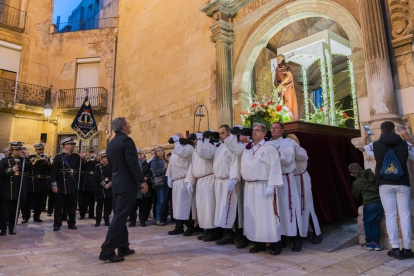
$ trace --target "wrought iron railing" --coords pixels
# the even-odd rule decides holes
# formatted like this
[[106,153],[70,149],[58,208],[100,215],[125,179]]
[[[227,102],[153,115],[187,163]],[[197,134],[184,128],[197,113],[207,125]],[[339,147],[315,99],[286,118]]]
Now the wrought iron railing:
[[43,107],[45,106],[45,98],[47,93],[50,93],[50,88],[40,86],[21,82],[16,81],[2,78],[0,78],[0,101],[4,101],[8,102],[17,103],[36,106]]
[[108,92],[105,88],[101,87],[91,87],[89,88],[85,88],[63,89],[59,90],[58,95],[58,101],[57,108],[60,109],[74,108],[82,106],[84,99],[88,93],[89,102],[94,109],[106,111],[107,106]]
[[68,32],[81,31],[95,29],[107,28],[111,28],[115,27],[115,18],[111,17],[113,18],[108,18],[90,19],[82,21],[77,21],[60,23],[57,25],[57,29],[56,32],[59,33]]
[[0,3],[0,25],[4,25],[10,28],[11,28],[23,31],[25,27],[26,17],[26,12],[10,6]]

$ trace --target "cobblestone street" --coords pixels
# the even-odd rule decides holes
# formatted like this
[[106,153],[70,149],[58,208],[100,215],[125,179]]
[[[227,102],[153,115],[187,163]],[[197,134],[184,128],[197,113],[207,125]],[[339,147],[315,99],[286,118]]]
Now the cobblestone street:
[[0,237],[0,275],[146,275],[306,275],[379,275],[383,276],[392,275],[414,276],[414,259],[401,261],[394,260],[387,256],[385,250],[378,252],[368,252],[357,246],[331,253],[319,252],[304,248],[301,253],[294,253],[286,249],[278,256],[271,256],[267,253],[252,254],[248,253],[248,249],[238,250],[233,245],[223,246],[217,246],[213,243],[206,243],[197,240],[195,235],[189,238],[181,236],[168,236],[167,231],[173,228],[171,224],[165,227],[154,226],[151,220],[146,228],[137,227],[129,228],[131,247],[136,250],[136,254],[127,257],[126,261],[114,264],[104,263],[98,260],[98,254],[108,228],[104,226],[94,227],[94,220],[77,221],[78,231],[69,230],[64,224],[59,232],[52,232],[52,218],[42,215],[44,222],[40,224],[31,222],[26,225],[19,224],[17,236]]

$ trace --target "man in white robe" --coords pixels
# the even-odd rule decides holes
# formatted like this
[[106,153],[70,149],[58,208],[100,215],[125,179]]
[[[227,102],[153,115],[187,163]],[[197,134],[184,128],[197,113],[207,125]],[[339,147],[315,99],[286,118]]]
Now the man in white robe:
[[219,129],[220,142],[214,146],[207,140],[203,143],[202,150],[202,157],[208,159],[214,159],[213,165],[215,193],[216,202],[214,223],[216,227],[225,229],[223,237],[216,241],[216,245],[234,244],[234,240],[235,234],[233,230],[235,225],[237,236],[237,248],[243,248],[247,246],[247,240],[243,235],[243,216],[242,207],[239,203],[242,199],[242,192],[240,186],[240,156],[230,152],[227,147],[224,141],[231,134],[229,125],[222,125]]
[[277,195],[277,187],[283,187],[283,181],[279,155],[275,147],[265,142],[264,138],[267,132],[266,127],[262,124],[256,122],[253,126],[252,135],[253,141],[246,146],[237,143],[237,139],[232,135],[225,140],[228,149],[232,152],[241,156],[241,167],[240,171],[242,176],[245,180],[244,195],[244,230],[248,239],[255,242],[255,246],[248,251],[251,253],[256,253],[262,251],[266,251],[266,243],[270,243],[270,255],[277,255],[281,253],[282,247],[280,242],[281,236],[279,197]]
[[308,160],[308,156],[306,150],[300,146],[300,143],[296,135],[292,134],[288,134],[287,138],[295,141],[295,156],[296,168],[294,173],[301,202],[302,233],[307,234],[309,226],[309,221],[313,231],[313,235],[312,244],[320,244],[322,241],[322,237],[319,223],[314,208],[312,191],[311,180],[309,173],[307,171]]
[[171,137],[174,142],[174,149],[170,158],[166,174],[168,178],[168,185],[172,190],[173,217],[177,220],[175,230],[167,232],[169,235],[184,234],[183,227],[184,225],[194,231],[194,221],[196,214],[195,200],[193,194],[189,194],[185,180],[191,161],[194,150],[193,146],[189,145],[181,145],[179,139],[183,137],[181,133],[178,133]]
[[[203,138],[201,133],[195,133],[196,139],[196,148],[193,153],[191,163],[186,176],[185,180],[189,194],[193,194],[195,185],[197,186],[196,193],[196,213],[199,226],[204,229],[207,233],[211,233],[212,229],[215,229],[214,221],[216,204],[214,188],[213,160],[209,159],[204,159],[200,157],[200,153],[203,142]],[[201,235],[200,238],[207,242],[211,240],[211,234],[207,235]]]
[[[306,238],[307,232],[303,233],[302,224],[300,199],[294,173],[296,167],[295,156],[295,151],[294,147],[296,143],[292,140],[283,138],[284,126],[282,123],[274,123],[271,128],[272,140],[268,142],[276,147],[280,155],[280,160],[282,169],[284,186],[277,189],[280,202],[281,215],[281,223],[282,227],[281,231],[282,235],[291,237],[293,243],[292,252],[298,252],[302,250],[302,245],[301,236]],[[283,246],[285,246],[286,241],[282,240]]]

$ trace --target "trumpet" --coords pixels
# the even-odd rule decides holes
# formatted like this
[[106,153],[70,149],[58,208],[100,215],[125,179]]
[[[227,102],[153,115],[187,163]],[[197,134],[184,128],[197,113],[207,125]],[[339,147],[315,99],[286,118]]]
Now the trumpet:
[[95,161],[96,157],[96,154],[92,154],[91,157],[91,161]]
[[43,160],[47,157],[47,154],[43,153],[40,154],[40,159]]

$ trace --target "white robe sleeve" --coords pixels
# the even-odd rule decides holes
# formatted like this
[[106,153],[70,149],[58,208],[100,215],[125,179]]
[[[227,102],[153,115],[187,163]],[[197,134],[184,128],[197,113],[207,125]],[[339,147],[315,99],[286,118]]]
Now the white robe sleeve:
[[176,154],[181,158],[186,159],[184,158],[188,158],[193,155],[194,149],[191,145],[182,145],[178,142],[176,142],[175,145],[174,149],[174,153]]
[[306,150],[298,145],[297,145],[295,149],[295,159],[300,162],[304,162],[308,160],[308,156]]
[[270,148],[268,160],[270,167],[270,171],[269,175],[268,186],[272,186],[281,187],[283,186],[283,180],[281,166],[280,161],[279,154],[277,154],[277,150],[273,147],[268,147]]
[[237,181],[240,181],[241,179],[241,175],[240,171],[241,165],[241,158],[239,155],[233,154],[232,153],[232,158],[230,166],[229,179],[237,179]]
[[365,151],[368,156],[374,157],[374,155],[373,142],[369,144],[364,146]]
[[284,166],[289,166],[295,159],[295,151],[293,147],[291,146],[284,146],[286,147],[281,147],[278,149],[280,156],[280,163]]
[[191,161],[189,168],[187,172],[186,177],[184,181],[185,183],[189,183],[193,185],[195,185],[196,181],[196,179],[193,174],[193,168],[192,163]]
[[171,166],[168,166],[167,169],[166,174],[165,174],[168,178],[172,178],[172,171]]
[[244,151],[245,147],[244,145],[237,142],[237,138],[233,135],[228,136],[225,141],[227,149],[232,153],[238,155],[242,155],[243,151]]
[[197,146],[196,152],[197,152],[200,158],[205,159],[213,159],[217,148],[209,142],[209,139],[207,139],[201,144],[201,148]]

